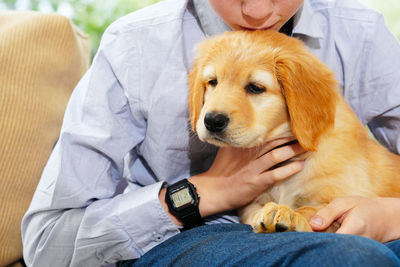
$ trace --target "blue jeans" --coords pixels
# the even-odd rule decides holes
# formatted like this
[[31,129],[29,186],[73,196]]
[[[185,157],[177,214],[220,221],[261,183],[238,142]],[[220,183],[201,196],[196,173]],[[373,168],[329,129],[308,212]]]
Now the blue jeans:
[[217,224],[198,227],[181,233],[155,247],[140,258],[135,260],[120,262],[118,266],[123,267],[146,266],[202,266],[206,267],[217,266],[337,266],[377,266],[381,267],[392,266],[400,266],[400,240],[394,241],[384,244],[365,238],[357,236],[322,233],[307,233],[293,232],[266,234],[254,234],[250,226],[241,224]]

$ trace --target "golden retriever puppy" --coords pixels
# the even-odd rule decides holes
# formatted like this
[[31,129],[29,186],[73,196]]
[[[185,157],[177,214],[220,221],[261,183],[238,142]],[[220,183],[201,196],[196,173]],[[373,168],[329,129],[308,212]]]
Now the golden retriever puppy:
[[283,182],[279,182],[240,211],[241,221],[252,226],[256,232],[295,231],[311,231],[308,221],[310,217],[336,197],[354,195],[369,197],[400,197],[400,179],[395,179],[400,173],[400,157],[390,152],[369,137],[364,127],[338,92],[337,83],[331,70],[307,50],[300,41],[273,31],[257,31],[255,32],[231,32],[208,39],[199,45],[193,66],[189,78],[189,108],[192,130],[197,133],[200,140],[219,146],[254,147],[278,138],[295,136],[302,147],[308,151],[301,156],[305,159],[304,169]]

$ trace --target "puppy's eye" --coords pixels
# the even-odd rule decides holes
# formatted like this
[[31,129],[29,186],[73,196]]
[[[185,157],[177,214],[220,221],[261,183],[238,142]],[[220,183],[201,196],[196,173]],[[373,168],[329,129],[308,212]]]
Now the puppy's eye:
[[218,82],[217,79],[211,79],[213,80],[209,80],[208,83],[210,85],[213,87],[217,86]]
[[248,93],[255,94],[260,94],[266,91],[265,87],[261,86],[258,85],[253,83],[249,83],[245,88]]

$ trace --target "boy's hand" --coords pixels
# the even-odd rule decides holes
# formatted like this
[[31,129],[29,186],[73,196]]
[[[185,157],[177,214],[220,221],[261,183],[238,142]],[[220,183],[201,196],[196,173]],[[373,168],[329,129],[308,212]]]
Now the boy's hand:
[[311,218],[310,223],[314,231],[323,231],[329,227],[335,221],[341,225],[336,233],[358,235],[370,238],[382,242],[386,242],[400,238],[400,198],[370,198],[355,196],[348,196],[335,199]]
[[240,208],[249,203],[275,183],[285,179],[300,171],[304,165],[302,161],[295,161],[279,167],[273,168],[276,165],[305,152],[305,150],[298,143],[277,147],[294,139],[292,138],[282,138],[268,143],[260,147],[248,149],[240,148],[220,148],[216,157],[210,169],[204,173],[194,176],[189,179],[196,187],[198,192],[201,197],[200,204],[200,213],[204,217],[224,211]]

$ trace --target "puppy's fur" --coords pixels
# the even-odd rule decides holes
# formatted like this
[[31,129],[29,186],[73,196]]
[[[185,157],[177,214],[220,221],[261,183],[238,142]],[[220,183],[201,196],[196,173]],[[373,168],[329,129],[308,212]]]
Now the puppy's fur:
[[310,217],[336,197],[355,195],[370,197],[400,197],[400,157],[390,152],[369,137],[363,126],[338,92],[337,83],[331,70],[304,48],[300,41],[273,31],[257,31],[255,32],[231,32],[208,39],[199,45],[192,70],[189,76],[189,108],[192,130],[197,133],[201,140],[220,146],[253,147],[278,138],[295,136],[302,147],[306,149],[304,169],[283,182],[279,182],[241,211],[241,222],[252,225],[256,232],[293,231],[311,231],[308,221]]

